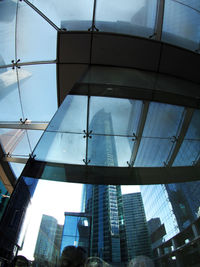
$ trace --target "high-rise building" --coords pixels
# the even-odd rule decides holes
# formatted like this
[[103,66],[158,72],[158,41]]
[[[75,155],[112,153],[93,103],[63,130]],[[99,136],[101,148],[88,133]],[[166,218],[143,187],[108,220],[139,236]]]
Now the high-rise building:
[[[121,190],[120,186],[108,185],[85,185],[83,199],[85,212],[91,215],[91,235],[90,256],[97,256],[109,262],[119,262],[127,260],[126,253],[126,244],[125,233],[123,223],[123,214]],[[117,166],[117,155],[114,136],[112,135],[113,131],[113,127],[111,114],[103,109],[100,109],[93,117],[89,126],[90,129],[104,134],[109,133],[106,137],[93,134],[91,140],[88,152],[88,156],[95,164],[111,166]],[[99,141],[101,145],[99,146]]]
[[153,239],[152,244],[152,249],[154,249],[161,242],[158,240],[162,240],[162,242],[164,242],[169,239],[175,235],[179,232],[179,229],[175,214],[174,213],[172,205],[170,201],[169,196],[165,187],[165,185],[147,185],[149,186],[144,185],[146,186],[141,186],[141,192],[147,221],[154,219],[154,223],[156,219],[160,218],[160,223],[156,222],[153,227],[151,233],[152,233],[159,229],[162,223],[165,230],[160,232],[159,239]]
[[149,229],[152,236],[152,247],[154,248],[166,241],[186,228],[197,219],[200,204],[199,195],[199,181],[194,182],[180,183],[173,184],[141,186],[141,190],[144,203],[144,206],[148,222]]
[[151,256],[151,249],[148,230],[144,208],[142,200],[141,193],[140,192],[136,193],[126,194],[122,196],[123,202],[124,217],[124,221],[126,233],[128,252],[128,256],[129,260],[141,255],[146,256]]
[[56,248],[55,247],[55,240],[57,240],[56,234],[57,232],[57,221],[54,217],[43,214],[41,222],[37,240],[34,253],[35,263],[37,263],[37,266],[43,266],[49,262],[56,264],[57,259],[58,260],[57,256],[55,252]]

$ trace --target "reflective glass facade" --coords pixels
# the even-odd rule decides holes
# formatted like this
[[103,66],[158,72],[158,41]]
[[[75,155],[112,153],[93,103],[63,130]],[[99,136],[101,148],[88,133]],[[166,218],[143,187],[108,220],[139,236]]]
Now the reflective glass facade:
[[65,212],[65,220],[62,233],[61,247],[60,249],[61,253],[66,246],[79,246],[83,248],[86,252],[89,257],[90,253],[90,249],[91,221],[91,217],[86,215],[85,213],[75,213]]
[[124,222],[126,233],[127,244],[128,252],[128,259],[130,260],[135,258],[136,256],[143,255],[151,257],[151,250],[149,232],[148,233],[147,223],[142,200],[141,194],[139,191],[138,193],[126,194],[122,196],[124,213]]

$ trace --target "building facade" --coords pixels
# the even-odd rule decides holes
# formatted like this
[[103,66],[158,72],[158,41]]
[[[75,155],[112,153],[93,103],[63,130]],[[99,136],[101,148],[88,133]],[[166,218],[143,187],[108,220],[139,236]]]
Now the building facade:
[[35,261],[34,262],[35,266],[43,266],[48,264],[52,264],[49,266],[55,266],[57,263],[59,259],[59,247],[58,245],[58,250],[56,254],[57,247],[55,245],[57,242],[58,238],[57,233],[58,235],[58,226],[57,221],[54,217],[43,214],[37,239],[37,240],[34,253],[34,257]]
[[84,213],[70,212],[65,212],[65,220],[62,233],[62,238],[61,243],[60,254],[62,253],[63,249],[67,246],[79,246],[83,248],[86,252],[89,257],[90,247],[90,220],[90,216]]
[[136,193],[126,194],[122,196],[123,201],[124,217],[124,221],[127,239],[128,255],[129,260],[133,259],[137,256],[143,255],[144,256],[151,256],[151,247],[150,243],[148,230],[147,223],[142,200],[141,193],[140,192]]
[[[84,190],[83,199],[85,212],[91,215],[91,235],[90,256],[97,256],[108,262],[118,263],[127,260],[127,256],[126,251],[127,251],[125,233],[123,222],[123,213],[122,200],[121,187],[112,185],[84,185]],[[88,156],[92,164],[96,165],[117,166],[117,155],[115,141],[113,134],[113,126],[111,114],[102,109],[95,114],[91,120],[89,128],[95,132],[92,136],[88,151]],[[100,132],[104,135],[95,135]]]

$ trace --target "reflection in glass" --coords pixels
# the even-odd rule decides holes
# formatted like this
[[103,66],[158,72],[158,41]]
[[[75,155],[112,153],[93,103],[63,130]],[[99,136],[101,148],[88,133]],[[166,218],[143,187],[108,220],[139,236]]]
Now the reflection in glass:
[[45,1],[40,0],[36,0],[35,2],[34,0],[34,5],[40,10],[54,23],[60,28],[65,28],[68,30],[83,30],[87,31],[91,26],[92,22],[93,8],[93,4],[94,6],[93,0],[85,0],[87,1],[78,0],[75,2],[67,0],[60,0],[56,2],[52,0],[48,1],[48,3]]
[[[132,136],[136,132],[138,124],[141,109],[142,105],[142,101],[133,100],[116,98],[102,97],[90,97],[90,112],[89,116],[90,120],[89,130],[93,130],[91,132],[97,134],[128,135]],[[112,120],[112,127],[108,125],[110,125]]]
[[83,164],[83,159],[85,159],[86,143],[86,141],[83,134],[74,134],[51,132],[45,132],[40,141],[39,144],[34,151],[34,155],[36,155],[37,160],[47,161],[50,162],[78,164]]
[[58,111],[55,116],[50,123],[48,129],[47,127],[47,131],[51,131],[70,132],[76,132],[83,133],[83,130],[86,130],[87,126],[86,127],[87,123],[86,121],[87,117],[87,102],[88,100],[86,96],[80,96],[68,95],[60,107]]
[[99,0],[97,2],[96,15],[96,19],[95,24],[98,29],[102,31],[120,33],[133,35],[137,35],[147,37],[153,34],[154,30],[155,19],[156,13],[156,1],[134,1],[134,4],[131,0],[127,0],[124,2],[120,0],[111,1]]
[[173,144],[171,140],[170,139],[142,138],[141,141],[137,156],[135,162],[134,166],[137,167],[159,167],[164,166],[164,165],[167,160],[168,156],[170,153],[173,146]]
[[200,8],[199,1],[179,1],[165,0],[165,10],[163,28],[162,40],[194,51],[199,49],[199,38],[200,16],[199,12]]
[[143,136],[146,137],[168,138],[173,137],[171,136],[176,136],[179,129],[181,125],[182,121],[183,114],[184,108],[179,106],[172,105],[160,103],[151,102],[149,108],[148,114],[145,125],[143,133]]

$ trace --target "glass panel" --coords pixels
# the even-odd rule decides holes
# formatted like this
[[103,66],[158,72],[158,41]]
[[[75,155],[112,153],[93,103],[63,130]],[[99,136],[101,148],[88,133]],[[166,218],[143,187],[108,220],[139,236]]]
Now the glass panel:
[[[20,102],[18,89],[17,80],[16,70],[10,69],[0,69],[0,121],[19,121],[22,116]],[[23,80],[24,78],[25,77],[20,78]]]
[[27,136],[27,131],[25,130],[17,130],[17,136],[14,138],[16,138],[14,150],[11,152],[10,153],[11,155],[16,156],[26,156],[28,157],[31,153],[31,148],[30,148]]
[[57,31],[53,28],[39,15],[31,8],[27,4],[22,1],[18,5],[17,28],[17,57],[21,62],[31,61],[52,60],[56,58],[57,35]]
[[36,155],[36,159],[45,161],[61,163],[82,164],[84,164],[82,159],[85,159],[86,143],[86,139],[82,137],[84,136],[81,134],[71,134],[63,133],[45,132],[37,146],[35,150],[34,151],[34,155]]
[[144,1],[146,0],[138,1],[134,1],[128,0],[124,1],[120,0],[109,1],[103,0],[97,0],[96,17],[95,26],[101,31],[121,33],[148,37],[153,34],[154,30],[155,19],[156,13],[156,7],[157,1]]
[[89,99],[85,96],[68,95],[62,104],[47,128],[47,131],[59,131],[72,132],[76,132],[83,133],[83,130],[86,130],[87,126],[87,121],[86,123],[87,115],[87,99]]
[[20,89],[23,109],[25,118],[27,118],[32,121],[49,121],[52,117],[57,109],[57,96],[56,73],[56,64],[46,64],[44,65],[39,65],[25,66],[21,67],[18,71],[19,80],[20,84]]
[[134,142],[131,138],[114,136],[102,135],[92,135],[90,136],[93,137],[88,139],[88,159],[90,160],[89,165],[106,166],[128,166],[126,162],[130,160],[131,154],[131,150],[133,146]]
[[165,10],[163,26],[162,40],[194,51],[195,50],[199,49],[199,42],[200,34],[199,36],[200,28],[200,5],[198,0],[190,1],[179,1],[165,0]]
[[196,161],[200,159],[200,141],[184,140],[174,162],[173,166],[185,166],[192,165],[196,163]]
[[16,3],[17,1],[13,0],[15,1],[0,1],[0,41],[1,39],[0,46],[0,65],[4,65],[11,64],[11,60],[15,60],[15,32],[16,12]]
[[185,137],[185,139],[200,139],[200,110],[195,110],[189,127]]
[[33,151],[38,142],[44,131],[34,130],[29,130],[27,131],[29,140],[30,141],[31,151]]
[[5,153],[16,154],[17,156],[18,152],[20,155],[29,155],[30,151],[26,134],[26,132],[25,130],[17,129],[19,130],[13,129],[0,129],[0,141],[2,145],[5,152]]
[[181,125],[184,108],[183,107],[165,104],[159,103],[155,103],[151,102],[150,104],[148,113],[147,118],[144,129],[143,134],[144,137],[161,137],[168,138],[174,136],[176,136],[178,130]]
[[126,99],[98,97],[90,97],[90,110],[89,121],[90,119],[89,130],[93,133],[103,134],[120,135],[132,135],[136,132],[139,119],[141,107],[142,107],[142,101],[132,100]]
[[22,172],[24,167],[25,167],[25,164],[18,163],[10,162],[10,165],[17,179],[19,178]]
[[86,30],[86,31],[90,28],[92,23],[91,24],[93,13],[93,4],[94,6],[93,0],[78,0],[75,2],[68,0],[60,0],[56,2],[53,0],[49,0],[48,3],[46,1],[40,0],[36,0],[35,2],[34,0],[34,5],[40,10],[55,24],[60,28],[65,28],[68,30]]
[[169,154],[172,148],[173,144],[169,139],[160,139],[146,138],[142,138],[141,141],[139,149],[135,162],[134,166],[137,167],[162,167],[166,161]]

